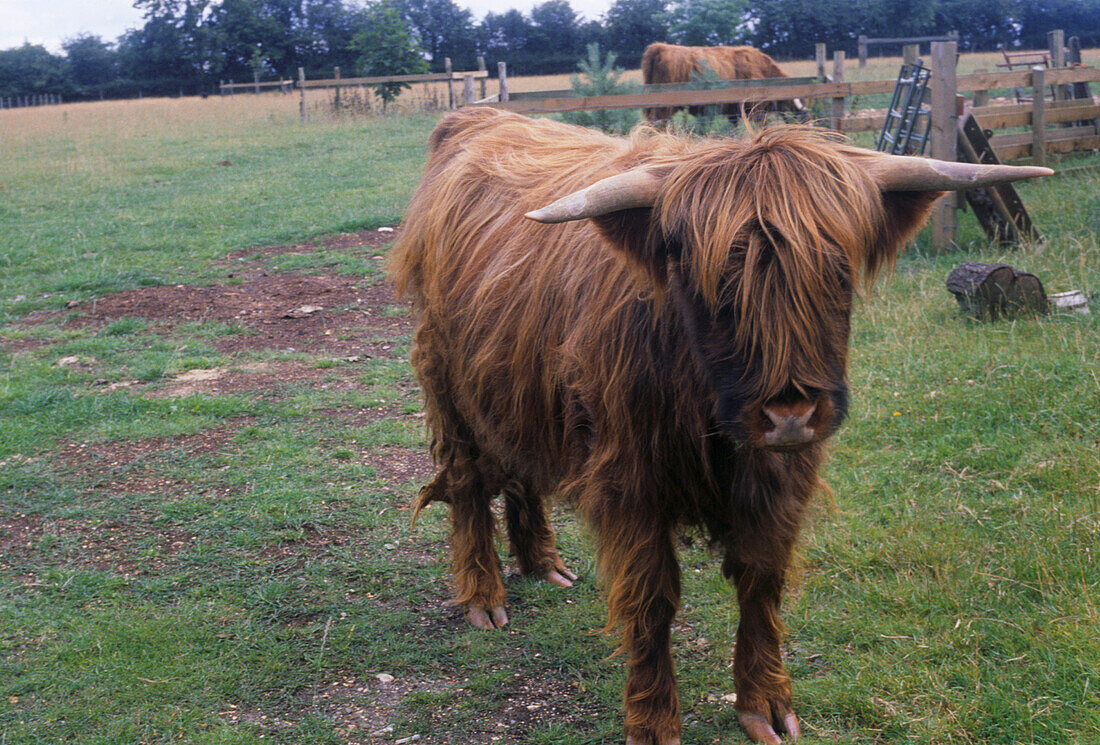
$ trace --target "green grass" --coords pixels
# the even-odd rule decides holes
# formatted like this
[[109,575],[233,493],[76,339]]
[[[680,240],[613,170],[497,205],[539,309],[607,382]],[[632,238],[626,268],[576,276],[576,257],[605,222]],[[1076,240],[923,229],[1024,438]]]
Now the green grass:
[[[70,118],[13,129],[18,146],[0,163],[0,498],[0,743],[344,743],[393,725],[379,742],[420,734],[420,744],[499,742],[575,745],[620,741],[621,659],[608,659],[614,642],[593,632],[605,623],[589,537],[566,510],[555,513],[563,555],[583,579],[571,592],[508,577],[510,625],[505,633],[478,633],[448,606],[446,508],[428,509],[413,530],[407,506],[422,480],[395,467],[426,449],[419,390],[409,368],[405,333],[359,341],[390,344],[392,357],[362,358],[349,351],[224,350],[257,334],[242,323],[207,320],[172,323],[127,315],[92,327],[68,322],[66,303],[159,284],[242,282],[225,276],[227,253],[254,270],[376,277],[378,249],[267,255],[249,249],[397,222],[419,174],[432,117],[331,122],[141,114],[137,104],[115,104],[112,116],[70,106]],[[1100,315],[979,323],[962,318],[942,281],[961,260],[1005,261],[1040,276],[1049,291],[1100,288],[1100,183],[1090,174],[1021,185],[1019,189],[1046,243],[1005,252],[988,246],[970,215],[961,215],[963,253],[935,256],[919,241],[853,316],[850,421],[835,439],[825,477],[837,496],[822,500],[807,528],[784,614],[797,705],[809,743],[1100,743],[1100,567],[1100,377]],[[738,612],[712,558],[699,541],[683,549],[684,607],[674,634],[687,743],[745,742],[725,696]],[[180,372],[258,364],[300,371],[261,390],[167,395]],[[409,317],[403,305],[378,308],[387,323]]]

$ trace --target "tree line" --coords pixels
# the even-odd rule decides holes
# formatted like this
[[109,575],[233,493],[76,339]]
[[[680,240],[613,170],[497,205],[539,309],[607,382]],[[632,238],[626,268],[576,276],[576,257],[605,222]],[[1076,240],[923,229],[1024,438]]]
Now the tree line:
[[456,70],[475,69],[479,54],[491,63],[506,61],[513,75],[573,72],[591,42],[616,54],[620,65],[637,67],[644,47],[655,40],[692,45],[751,44],[780,59],[809,58],[817,41],[854,54],[858,34],[874,37],[924,36],[958,30],[963,50],[1046,47],[1046,32],[1056,27],[1080,38],[1083,47],[1100,46],[1100,0],[814,0],[616,0],[599,20],[583,20],[566,0],[546,0],[525,13],[515,10],[487,14],[479,20],[452,0],[372,0],[363,6],[346,0],[135,0],[144,22],[112,42],[86,33],[64,41],[61,55],[30,43],[0,52],[0,97],[53,93],[70,100],[148,95],[190,95],[216,92],[219,80],[294,78],[300,66],[312,77],[329,77],[337,65],[347,74],[381,75],[422,70],[441,71],[448,57]]

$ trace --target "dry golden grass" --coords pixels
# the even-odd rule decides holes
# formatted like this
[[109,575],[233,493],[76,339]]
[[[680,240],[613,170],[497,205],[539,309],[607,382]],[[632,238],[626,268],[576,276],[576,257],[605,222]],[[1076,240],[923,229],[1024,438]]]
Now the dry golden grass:
[[[80,140],[79,132],[96,132],[99,137],[114,130],[119,138],[133,134],[159,135],[186,127],[191,132],[196,125],[215,129],[227,119],[239,122],[298,122],[301,99],[300,92],[282,93],[276,91],[204,98],[151,98],[5,110],[0,114],[8,124],[5,137],[14,145],[25,145],[50,132]],[[305,100],[307,115],[311,121],[338,121],[363,115],[382,114],[382,102],[371,90],[360,87],[346,87],[341,90],[341,110],[335,110],[333,90],[307,89]],[[448,100],[447,84],[436,82],[415,85],[403,92],[387,111],[394,115],[446,109]],[[856,59],[846,59],[845,76],[848,81],[893,79],[903,60],[899,57],[872,57],[865,68],[860,68]],[[570,74],[552,75],[510,77],[507,84],[511,92],[570,89]],[[958,71],[963,74],[983,69],[995,71],[1004,57],[998,52],[960,55]],[[780,62],[781,70],[794,77],[806,77],[815,75],[815,63],[812,59]],[[1100,48],[1082,51],[1084,63],[1100,67]],[[635,69],[624,72],[621,80],[642,83],[641,70]],[[492,95],[498,92],[498,81],[487,80],[484,93]],[[456,95],[462,96],[462,84],[456,82]],[[474,92],[480,97],[481,85],[478,81]]]

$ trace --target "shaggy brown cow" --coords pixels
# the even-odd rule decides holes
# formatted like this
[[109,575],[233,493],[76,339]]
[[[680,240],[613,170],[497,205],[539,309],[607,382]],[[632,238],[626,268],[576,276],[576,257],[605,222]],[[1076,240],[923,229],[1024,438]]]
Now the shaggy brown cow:
[[[789,76],[781,70],[772,58],[754,47],[744,46],[693,47],[654,43],[645,48],[641,64],[644,84],[688,83],[693,75],[702,74],[707,67],[721,78],[733,80],[747,79],[784,78]],[[770,102],[746,103],[744,109],[757,112],[769,110],[801,112],[805,109],[799,98]],[[645,109],[645,116],[649,121],[667,120],[676,112],[675,108],[660,107]],[[721,104],[721,113],[733,119],[741,117],[742,103]],[[705,107],[690,107],[689,112],[697,116]]]
[[779,603],[786,570],[805,505],[816,488],[826,440],[847,411],[846,360],[852,294],[895,256],[945,189],[1048,174],[1047,169],[963,165],[858,150],[809,127],[765,129],[747,140],[689,140],[644,129],[629,138],[473,107],[446,116],[432,134],[426,172],[411,203],[389,267],[398,290],[414,298],[421,320],[412,357],[424,392],[437,474],[414,502],[417,513],[435,500],[450,504],[456,599],[474,625],[487,629],[507,623],[500,561],[494,549],[491,498],[503,493],[508,537],[521,573],[568,587],[575,578],[560,559],[542,501],[553,494],[575,505],[594,530],[609,601],[609,627],[619,626],[630,666],[624,699],[627,743],[669,745],[680,739],[677,689],[669,644],[670,625],[681,598],[676,531],[696,525],[710,535],[742,609],[733,668],[740,720],[752,739],[774,743],[799,731],[780,651]]

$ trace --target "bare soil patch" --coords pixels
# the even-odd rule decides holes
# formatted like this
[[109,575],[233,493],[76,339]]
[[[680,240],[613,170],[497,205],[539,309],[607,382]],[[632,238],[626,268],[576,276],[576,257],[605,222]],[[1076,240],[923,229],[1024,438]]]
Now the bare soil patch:
[[145,574],[155,574],[164,570],[171,557],[182,552],[191,545],[195,537],[183,531],[154,525],[143,521],[126,522],[60,518],[53,519],[21,514],[0,517],[0,570],[25,572],[27,566],[64,566],[72,568],[90,568],[120,575],[125,578]]
[[258,256],[266,257],[271,256],[313,253],[319,249],[330,250],[339,250],[381,247],[395,240],[400,233],[400,226],[389,230],[385,229],[370,230],[337,234],[320,238],[314,241],[299,244],[268,246],[237,250],[226,255],[227,260],[251,259]]
[[148,468],[151,457],[173,450],[179,450],[194,456],[228,452],[230,442],[242,428],[255,422],[251,417],[240,417],[222,425],[188,435],[131,440],[117,440],[105,442],[74,442],[61,447],[56,454],[59,461],[74,472],[82,474],[96,481],[112,481],[118,486],[117,476],[122,469],[134,474]]
[[199,394],[216,395],[261,391],[276,391],[284,386],[307,382],[321,390],[350,390],[357,387],[356,376],[360,370],[352,363],[362,358],[349,357],[350,363],[331,367],[319,368],[314,364],[295,362],[259,362],[224,368],[192,369],[164,381],[159,387],[147,391],[145,395],[152,398],[172,398]]
[[320,351],[343,356],[394,357],[401,340],[413,332],[413,314],[402,311],[391,286],[385,282],[363,285],[361,279],[335,275],[305,275],[293,273],[260,274],[238,284],[182,285],[137,288],[74,305],[65,325],[101,326],[120,318],[140,318],[156,322],[159,331],[167,333],[180,323],[217,321],[241,327],[242,333],[226,335],[212,342],[221,351],[232,353],[246,350],[273,349],[296,351]]
[[385,447],[366,453],[369,463],[378,473],[380,478],[394,485],[401,485],[411,482],[426,482],[434,476],[435,467],[427,451],[400,447]]

